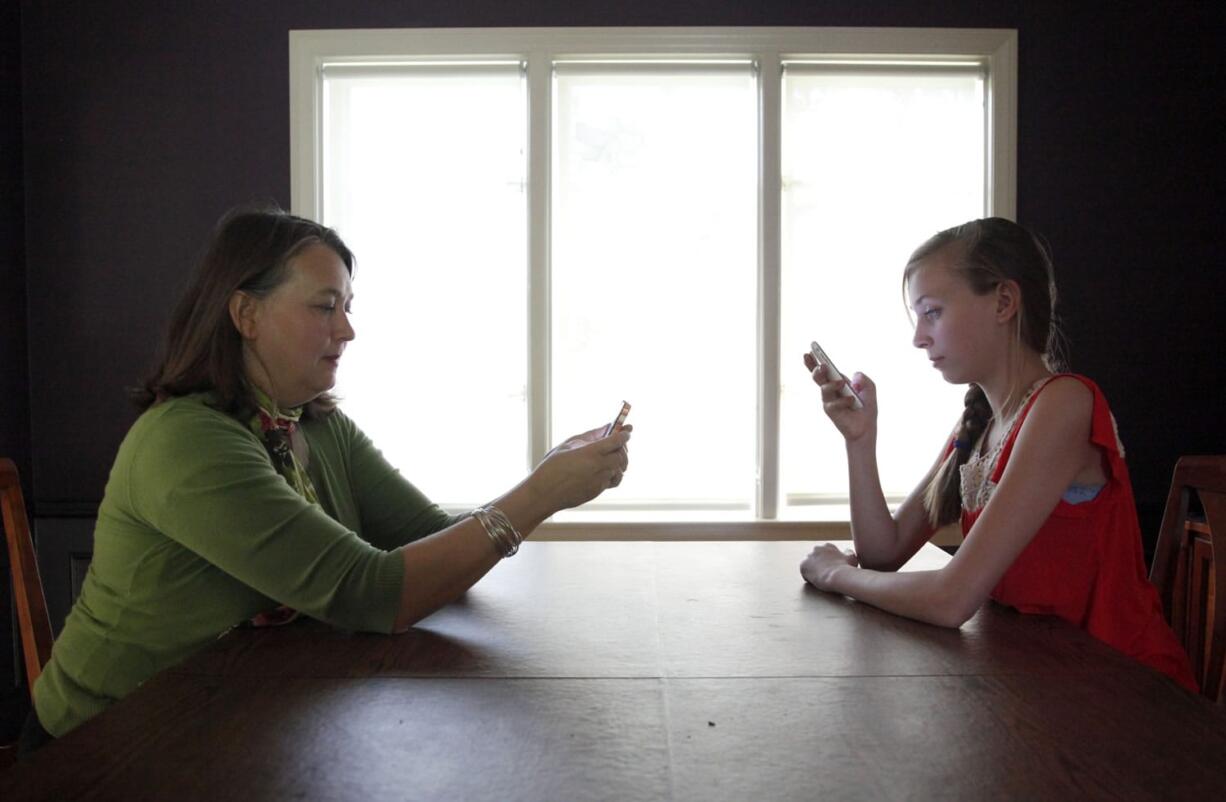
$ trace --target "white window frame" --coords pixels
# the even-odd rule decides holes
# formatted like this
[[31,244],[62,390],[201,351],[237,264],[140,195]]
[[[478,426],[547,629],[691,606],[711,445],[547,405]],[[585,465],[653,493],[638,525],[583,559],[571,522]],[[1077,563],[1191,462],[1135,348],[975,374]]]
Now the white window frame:
[[780,93],[783,65],[789,61],[900,63],[977,62],[985,74],[986,205],[988,214],[1014,219],[1016,204],[1016,133],[1017,31],[1013,29],[881,28],[538,28],[323,30],[289,31],[291,210],[310,219],[322,219],[322,76],[325,65],[472,60],[517,60],[523,64],[528,84],[528,170],[529,436],[529,464],[537,464],[550,447],[548,366],[550,358],[549,225],[551,81],[555,61],[635,59],[688,60],[749,59],[759,72],[759,115],[758,398],[758,479],[755,521],[740,523],[553,523],[545,525],[545,537],[586,538],[634,537],[696,539],[731,539],[753,537],[846,539],[848,524],[776,521],[779,477],[779,396],[768,389],[780,387],[781,162]]

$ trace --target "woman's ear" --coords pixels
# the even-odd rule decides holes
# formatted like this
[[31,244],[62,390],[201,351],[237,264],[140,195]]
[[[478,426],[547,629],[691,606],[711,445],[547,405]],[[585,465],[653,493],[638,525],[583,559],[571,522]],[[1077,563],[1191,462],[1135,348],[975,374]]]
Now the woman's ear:
[[228,308],[230,317],[236,329],[245,340],[253,340],[256,336],[256,320],[258,309],[258,299],[241,290],[236,290],[230,297]]
[[1020,314],[1021,297],[1020,288],[1016,281],[1010,280],[1003,280],[996,286],[996,317],[999,322],[1005,322]]

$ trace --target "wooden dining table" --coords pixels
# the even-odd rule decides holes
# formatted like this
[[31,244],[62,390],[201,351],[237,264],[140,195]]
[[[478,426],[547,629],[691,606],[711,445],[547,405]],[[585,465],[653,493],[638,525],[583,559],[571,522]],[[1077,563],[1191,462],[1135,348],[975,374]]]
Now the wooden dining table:
[[[277,628],[232,630],[188,660],[151,678],[132,695],[0,776],[0,799],[275,800],[915,800],[1226,799],[1226,714],[1219,708],[1058,619],[1017,613],[990,602],[959,630],[909,621],[803,584],[797,566],[811,545],[799,542],[639,542],[530,542],[454,603],[400,635],[353,633],[308,620]],[[939,569],[946,553],[926,545],[906,570]]]

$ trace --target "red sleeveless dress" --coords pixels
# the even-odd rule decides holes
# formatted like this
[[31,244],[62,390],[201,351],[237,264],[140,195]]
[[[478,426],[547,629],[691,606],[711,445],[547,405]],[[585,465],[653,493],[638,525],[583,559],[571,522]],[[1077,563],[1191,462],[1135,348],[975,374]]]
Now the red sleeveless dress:
[[[1074,505],[1062,499],[989,596],[995,601],[1026,613],[1053,615],[1071,622],[1103,642],[1170,677],[1189,690],[1198,690],[1187,655],[1164,619],[1158,593],[1147,577],[1133,492],[1115,424],[1104,395],[1093,381],[1077,374],[1061,374],[1075,377],[1091,390],[1094,398],[1091,442],[1101,450],[1107,482],[1094,499]],[[1003,443],[990,481],[999,484],[1023,421],[1047,382],[1032,394]],[[962,509],[961,528],[965,537],[982,511]],[[976,533],[976,537],[988,537],[990,533]]]

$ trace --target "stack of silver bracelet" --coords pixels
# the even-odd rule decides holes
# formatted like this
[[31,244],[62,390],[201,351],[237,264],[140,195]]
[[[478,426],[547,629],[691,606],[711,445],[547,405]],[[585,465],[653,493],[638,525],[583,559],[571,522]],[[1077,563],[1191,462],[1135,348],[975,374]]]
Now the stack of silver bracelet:
[[516,554],[523,538],[503,512],[493,505],[476,508],[472,512],[472,516],[480,522],[492,542],[504,558],[512,556]]

